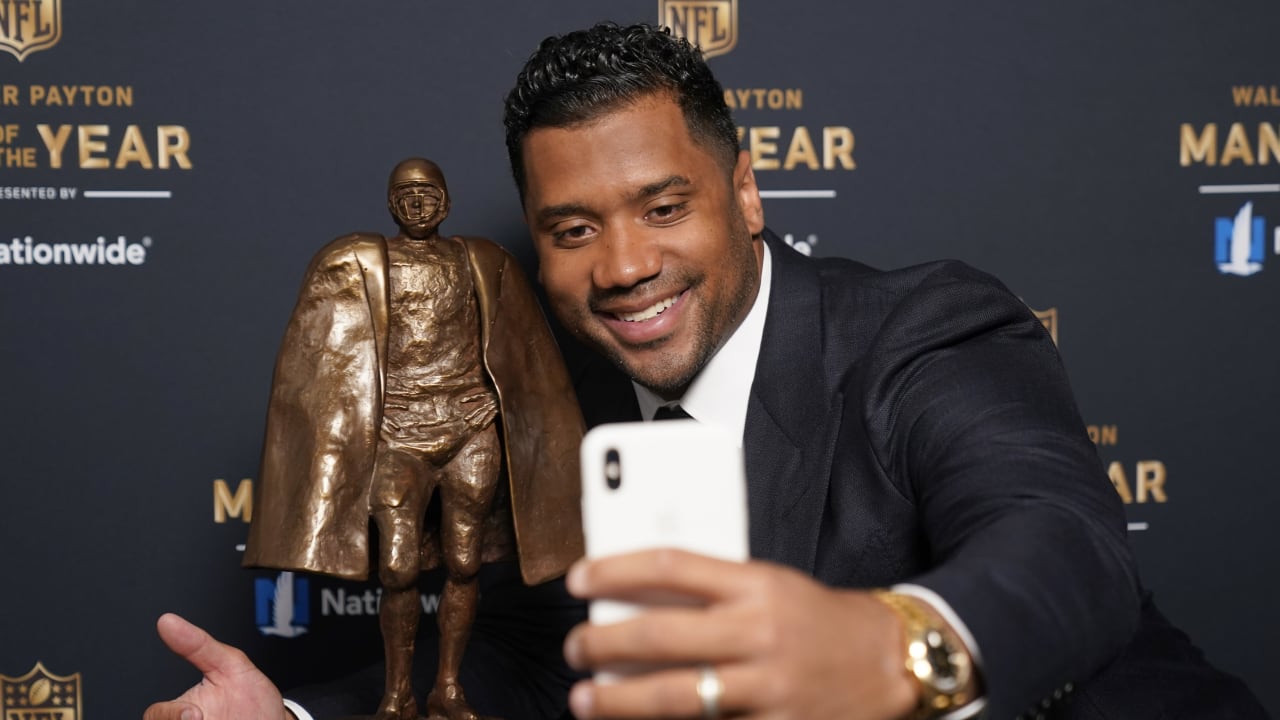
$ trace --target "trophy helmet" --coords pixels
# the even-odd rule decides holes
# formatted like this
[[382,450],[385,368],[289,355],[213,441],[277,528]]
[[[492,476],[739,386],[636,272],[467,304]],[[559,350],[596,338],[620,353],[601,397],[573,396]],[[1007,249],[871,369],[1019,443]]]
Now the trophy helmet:
[[425,158],[414,157],[403,160],[393,168],[388,181],[388,208],[401,229],[411,237],[429,237],[448,214],[450,203],[444,176],[438,165]]

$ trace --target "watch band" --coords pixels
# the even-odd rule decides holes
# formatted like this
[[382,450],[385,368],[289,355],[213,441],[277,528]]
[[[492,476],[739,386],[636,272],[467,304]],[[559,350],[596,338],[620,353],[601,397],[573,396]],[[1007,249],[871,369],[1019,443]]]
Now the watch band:
[[947,714],[971,702],[976,696],[976,678],[970,653],[960,638],[942,619],[925,609],[923,601],[913,597],[884,590],[873,590],[871,595],[900,617],[904,630],[905,670],[919,689],[919,701],[915,710],[907,717],[911,720],[923,720]]

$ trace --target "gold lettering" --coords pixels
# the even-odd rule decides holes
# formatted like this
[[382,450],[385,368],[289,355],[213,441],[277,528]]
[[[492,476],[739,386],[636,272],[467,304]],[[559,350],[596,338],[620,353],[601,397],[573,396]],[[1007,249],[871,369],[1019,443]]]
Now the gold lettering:
[[131,162],[137,162],[145,169],[152,169],[153,164],[140,130],[137,125],[128,125],[123,139],[114,166],[117,170],[125,167]]
[[169,169],[171,160],[175,161],[181,169],[188,170],[192,168],[192,164],[187,154],[190,148],[190,134],[184,126],[170,125],[162,125],[157,128],[158,154],[158,164],[161,169]]
[[9,147],[0,149],[0,156],[3,160],[3,167],[12,168],[33,168],[37,167],[35,154],[36,148],[32,147]]
[[802,125],[791,130],[785,157],[779,161],[778,154],[779,145],[776,141],[782,136],[782,129],[777,126],[737,127],[739,141],[749,150],[753,169],[762,170],[793,169],[801,165],[814,170],[820,169],[831,170],[841,168],[852,171],[856,166],[853,156],[855,142],[854,133],[846,126],[827,126],[822,129],[822,157],[819,163],[816,144],[809,129]]
[[1137,462],[1136,477],[1136,487],[1137,503],[1146,503],[1149,494],[1158,504],[1168,501],[1164,488],[1167,476],[1166,467],[1162,462],[1154,460],[1146,460]]
[[1217,123],[1210,123],[1206,125],[1201,133],[1197,135],[1193,124],[1185,123],[1181,125],[1180,165],[1184,167],[1190,166],[1194,162],[1201,162],[1209,166],[1217,165]]
[[1108,445],[1113,446],[1118,444],[1118,425],[1089,425],[1087,428],[1088,435],[1091,441],[1098,445]]
[[1258,155],[1257,159],[1259,165],[1268,165],[1272,159],[1280,163],[1280,135],[1277,131],[1280,127],[1280,123],[1274,126],[1268,123],[1260,123],[1258,130]]
[[1108,467],[1108,475],[1121,499],[1123,504],[1129,504],[1133,502],[1133,498],[1130,492],[1126,475],[1123,467],[1119,461],[1112,461]]
[[49,167],[56,169],[62,167],[62,153],[71,134],[72,126],[68,125],[60,125],[56,135],[50,133],[50,126],[45,124],[37,124],[37,131],[44,143],[49,153]]
[[1222,151],[1221,164],[1226,167],[1234,160],[1240,159],[1245,165],[1254,165],[1254,157],[1243,123],[1232,123]]
[[802,163],[810,169],[817,170],[820,166],[816,150],[807,128],[801,126],[796,129],[789,146],[783,166],[784,170],[792,170],[797,164]]
[[823,168],[829,170],[834,169],[837,160],[844,169],[851,170],[857,168],[853,156],[855,141],[854,135],[849,127],[833,126],[823,128]]
[[105,142],[93,138],[104,137],[109,134],[109,125],[81,125],[77,127],[79,151],[79,167],[83,169],[101,169],[110,167],[110,162],[104,157],[97,157],[92,154],[98,152],[106,152],[107,147]]
[[31,85],[29,89],[29,104],[46,106],[119,107],[133,107],[133,86],[83,85],[77,86],[71,85],[49,86]]
[[724,90],[724,99],[727,106],[732,109],[753,109],[798,110],[803,109],[803,90],[799,88],[730,88]]
[[1238,107],[1280,107],[1280,86],[1275,85],[1267,86],[1259,85],[1257,86],[1232,86],[1232,96],[1234,104]]
[[1254,88],[1250,86],[1233,86],[1232,91],[1233,101],[1236,106],[1250,106],[1254,93]]
[[214,518],[215,523],[226,523],[228,516],[239,518],[246,523],[252,522],[252,508],[253,481],[249,479],[241,479],[233,496],[226,482],[222,479],[214,479],[213,486]]
[[18,100],[19,88],[15,85],[6,85],[3,86],[2,97],[2,104],[6,106],[11,105],[19,105],[19,98]]
[[750,154],[753,169],[760,170],[777,170],[780,164],[776,157],[777,145],[774,141],[780,136],[780,128],[776,126],[767,127],[753,127],[749,129],[750,143]]

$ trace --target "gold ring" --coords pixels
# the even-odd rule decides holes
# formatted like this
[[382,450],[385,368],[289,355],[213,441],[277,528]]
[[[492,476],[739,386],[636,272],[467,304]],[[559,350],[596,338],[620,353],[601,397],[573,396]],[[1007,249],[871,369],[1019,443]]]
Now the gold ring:
[[702,719],[707,720],[715,720],[720,717],[720,704],[723,694],[724,686],[715,668],[710,665],[702,665],[699,670],[699,676],[696,686],[696,691],[702,706]]

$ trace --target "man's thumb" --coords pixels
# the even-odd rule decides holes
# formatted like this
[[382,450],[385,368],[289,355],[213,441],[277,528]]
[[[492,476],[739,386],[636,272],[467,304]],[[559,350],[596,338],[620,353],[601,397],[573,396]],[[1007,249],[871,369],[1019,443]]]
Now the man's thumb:
[[253,667],[245,655],[237,649],[219,642],[202,629],[175,614],[166,613],[157,620],[157,630],[161,638],[170,649],[190,662],[205,675],[214,675],[243,672]]

